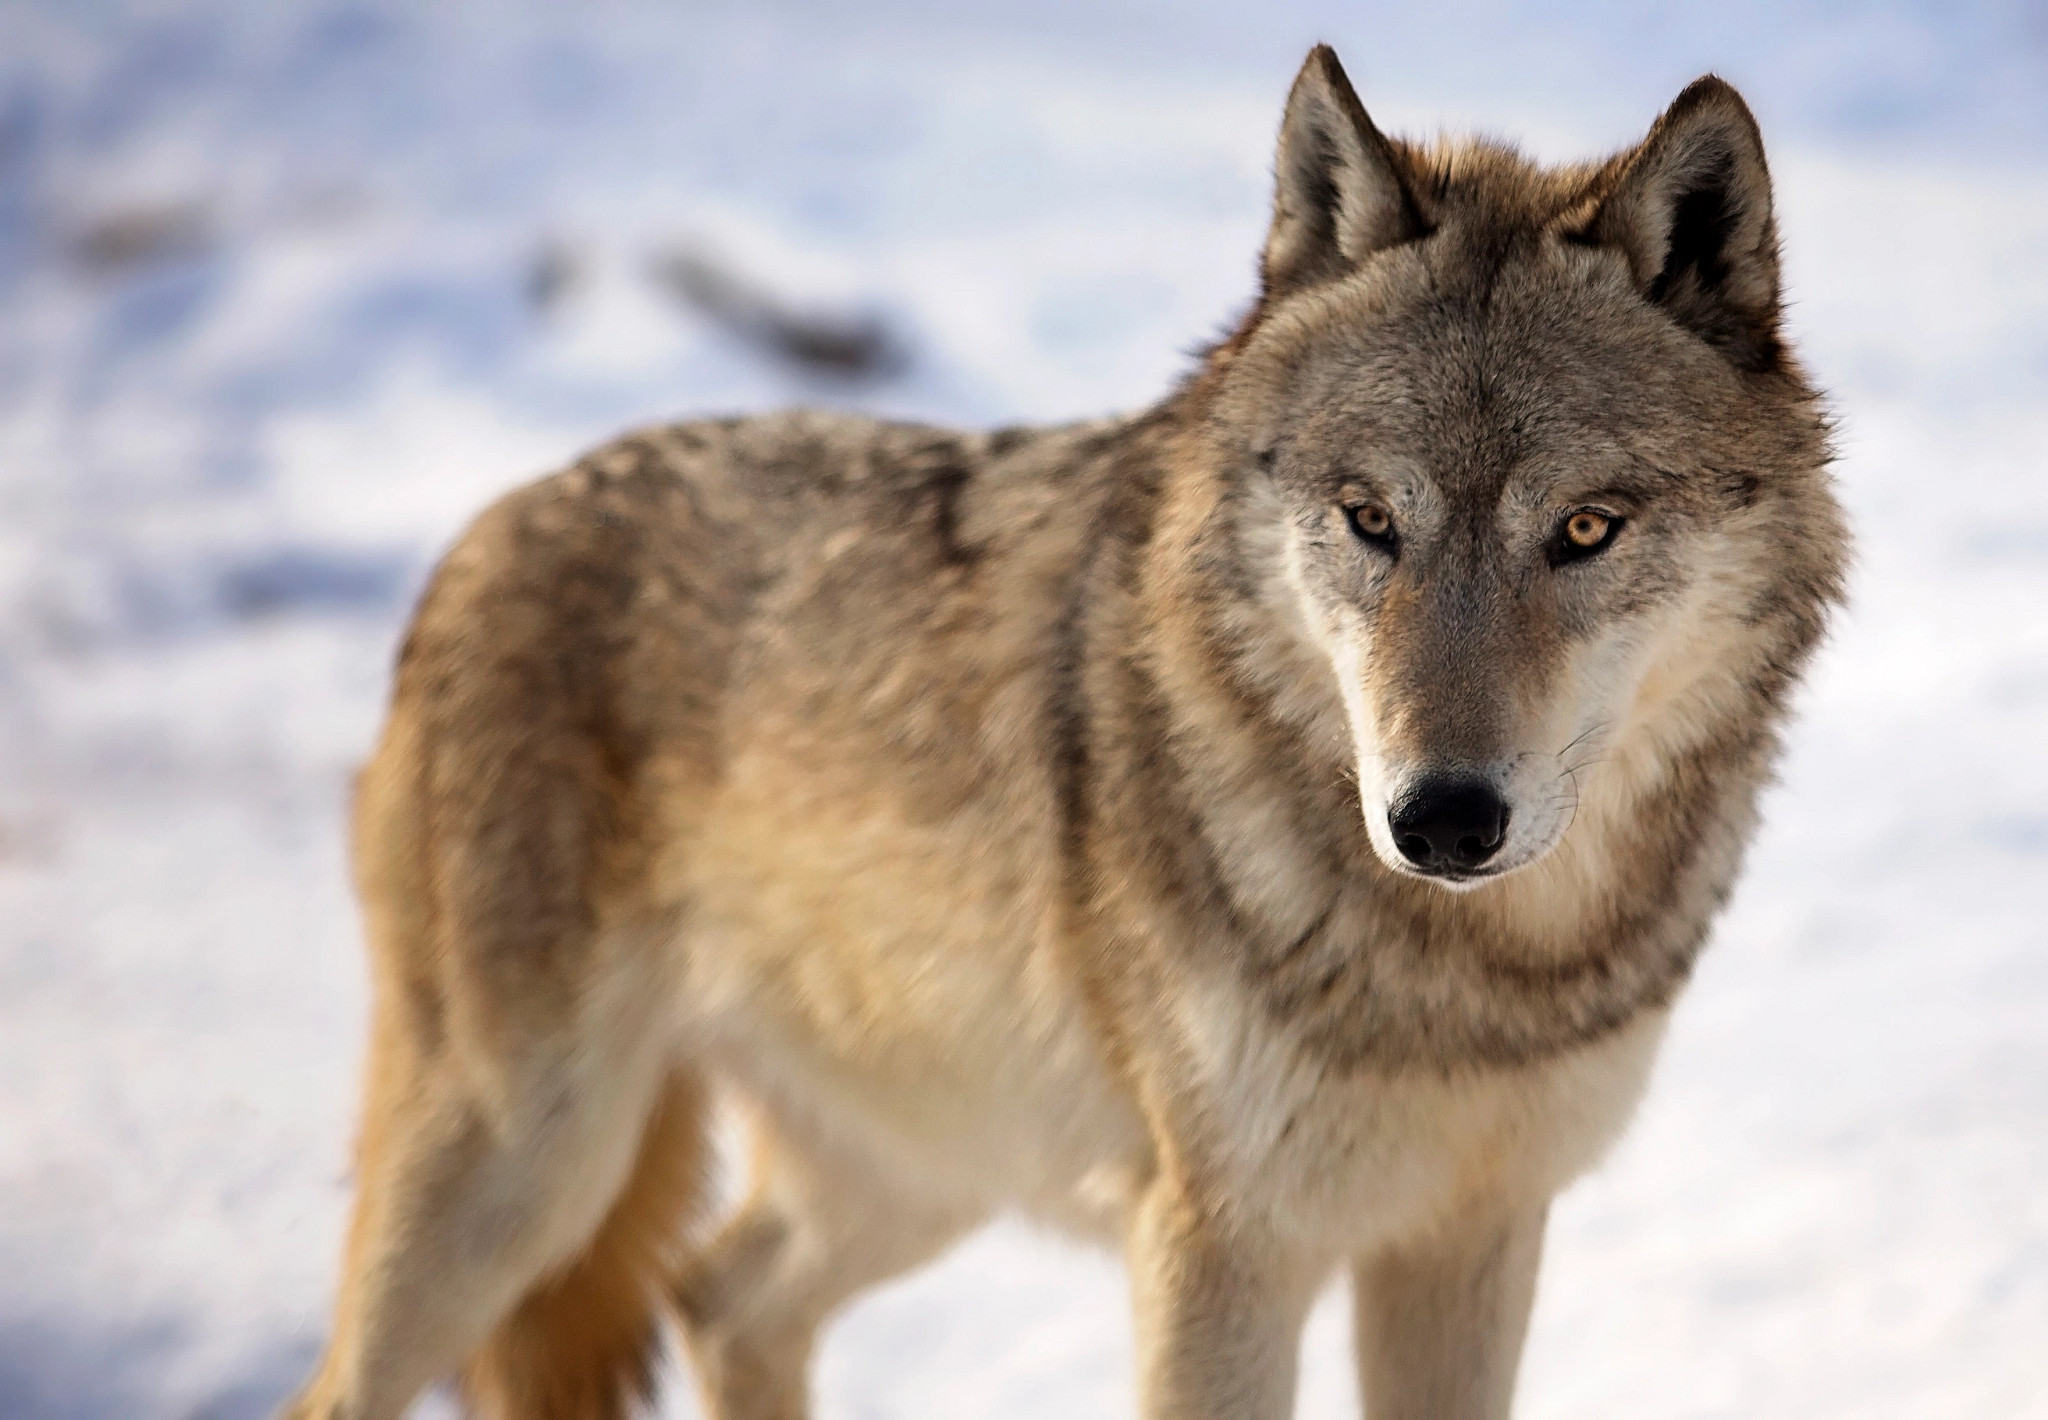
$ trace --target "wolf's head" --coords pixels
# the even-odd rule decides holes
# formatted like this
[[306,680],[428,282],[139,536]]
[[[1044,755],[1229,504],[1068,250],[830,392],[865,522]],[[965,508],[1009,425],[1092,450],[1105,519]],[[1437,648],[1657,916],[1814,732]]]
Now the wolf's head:
[[1602,164],[1544,170],[1496,144],[1407,145],[1376,130],[1329,49],[1315,50],[1292,90],[1278,148],[1277,195],[1257,311],[1211,361],[1210,434],[1232,473],[1240,533],[1262,544],[1268,593],[1332,669],[1348,721],[1366,822],[1377,855],[1397,871],[1465,887],[1538,861],[1578,818],[1606,832],[1628,819],[1600,810],[1655,794],[1691,745],[1755,709],[1753,737],[1769,737],[1778,700],[1814,641],[1839,581],[1844,535],[1825,480],[1826,433],[1814,396],[1780,341],[1777,239],[1758,128],[1737,92],[1714,77],[1690,85],[1635,149]]

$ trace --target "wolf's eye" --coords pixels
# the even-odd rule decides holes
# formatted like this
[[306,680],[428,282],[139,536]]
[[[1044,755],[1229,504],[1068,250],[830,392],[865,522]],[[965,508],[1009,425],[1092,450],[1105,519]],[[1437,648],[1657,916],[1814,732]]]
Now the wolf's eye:
[[1560,561],[1578,559],[1598,553],[1609,545],[1622,526],[1621,518],[1594,509],[1586,508],[1574,511],[1566,519],[1560,529],[1556,549]]
[[1394,542],[1394,526],[1390,515],[1384,508],[1374,504],[1347,505],[1343,510],[1350,529],[1362,541],[1389,548]]
[[1581,510],[1573,515],[1566,523],[1566,533],[1568,540],[1578,547],[1589,550],[1606,541],[1611,533],[1612,521],[1604,515],[1590,510]]

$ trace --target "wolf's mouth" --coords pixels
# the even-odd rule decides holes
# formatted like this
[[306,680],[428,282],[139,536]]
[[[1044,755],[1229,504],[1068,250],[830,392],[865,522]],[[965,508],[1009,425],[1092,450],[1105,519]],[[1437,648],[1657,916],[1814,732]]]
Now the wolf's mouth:
[[1458,890],[1475,887],[1485,882],[1505,876],[1511,869],[1495,868],[1469,870],[1451,869],[1419,869],[1411,867],[1405,870],[1412,876]]

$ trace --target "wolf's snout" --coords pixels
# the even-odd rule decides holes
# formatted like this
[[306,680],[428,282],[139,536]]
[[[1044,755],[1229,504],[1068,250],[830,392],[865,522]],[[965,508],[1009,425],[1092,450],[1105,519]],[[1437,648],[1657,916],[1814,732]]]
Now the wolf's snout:
[[1389,824],[1395,844],[1403,857],[1420,869],[1433,872],[1463,872],[1479,868],[1499,850],[1505,835],[1510,809],[1498,791],[1486,780],[1463,776],[1430,776],[1417,784],[1389,810]]

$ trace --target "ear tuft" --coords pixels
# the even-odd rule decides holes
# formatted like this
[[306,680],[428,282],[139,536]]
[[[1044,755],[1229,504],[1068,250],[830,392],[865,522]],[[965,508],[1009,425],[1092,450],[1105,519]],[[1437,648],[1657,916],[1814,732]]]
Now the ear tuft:
[[1423,235],[1428,230],[1394,149],[1369,119],[1332,49],[1320,44],[1311,51],[1290,92],[1278,145],[1274,215],[1262,263],[1263,286],[1267,299],[1348,273],[1373,253]]
[[1622,161],[1620,175],[1592,218],[1588,238],[1621,249],[1644,296],[1741,367],[1755,372],[1773,367],[1779,358],[1780,275],[1769,176],[1758,127],[1735,88],[1711,74],[1692,83],[1657,121],[1640,147]]

